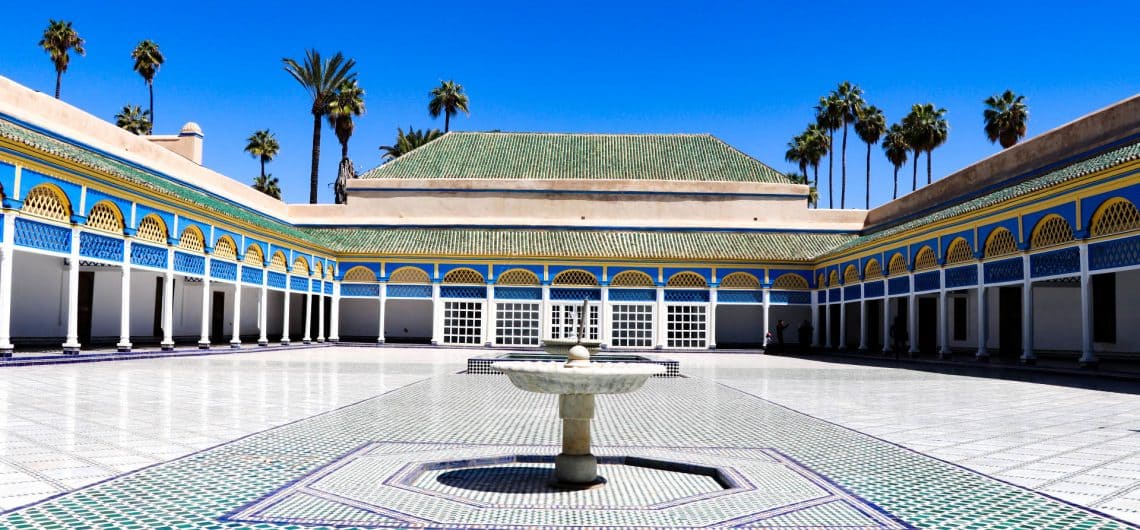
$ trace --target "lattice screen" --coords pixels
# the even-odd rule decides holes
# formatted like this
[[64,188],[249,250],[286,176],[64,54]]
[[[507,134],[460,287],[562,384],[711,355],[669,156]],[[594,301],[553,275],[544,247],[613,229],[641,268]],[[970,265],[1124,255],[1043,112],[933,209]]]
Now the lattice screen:
[[553,280],[553,285],[582,286],[598,286],[597,278],[592,274],[586,271],[580,270],[568,270],[562,272],[555,276]]
[[974,260],[974,255],[969,243],[964,238],[958,238],[953,241],[947,250],[947,254],[946,265],[950,265],[968,262]]
[[325,271],[324,279],[331,282],[334,278],[334,265],[330,263],[326,268]]
[[889,263],[889,274],[893,276],[907,273],[906,261],[902,254],[896,253],[891,259]]
[[1140,212],[1135,205],[1125,199],[1120,199],[1108,203],[1100,209],[1094,217],[1091,227],[1090,233],[1092,237],[1104,236],[1136,230],[1140,230]]
[[32,189],[25,198],[21,212],[53,220],[65,222],[70,222],[70,208],[65,196],[49,185],[41,185]]
[[179,239],[179,247],[194,252],[204,252],[204,242],[202,233],[196,227],[189,227],[183,231]]
[[809,286],[807,280],[798,274],[784,274],[775,279],[771,288],[781,290],[809,289]]
[[690,272],[681,272],[670,277],[666,284],[668,287],[691,288],[707,288],[707,283],[704,277],[696,273]]
[[105,201],[97,204],[91,209],[88,215],[86,225],[90,228],[120,234],[122,234],[124,225],[122,219],[114,205],[109,202]]
[[839,277],[838,272],[833,270],[829,275],[829,285],[834,286],[839,285]]
[[375,273],[366,267],[358,266],[351,269],[345,273],[343,281],[348,282],[375,282],[377,281]]
[[817,285],[820,289],[821,288],[825,286],[825,277],[823,273],[819,273],[817,277]]
[[536,274],[526,269],[511,269],[499,275],[497,281],[498,285],[518,285],[535,286],[540,284],[540,280]]
[[915,270],[917,271],[933,269],[938,266],[935,254],[931,247],[923,247],[915,257]]
[[483,275],[472,269],[461,268],[459,269],[453,269],[444,275],[443,283],[454,284],[481,284],[485,283]]
[[308,261],[303,257],[297,257],[293,264],[292,274],[299,275],[310,276],[311,273],[309,267]]
[[263,266],[264,262],[263,253],[260,246],[256,245],[251,245],[246,251],[243,262],[245,264],[253,266]]
[[993,232],[987,240],[984,249],[984,258],[990,258],[1012,254],[1017,252],[1017,246],[1013,235],[1008,229],[1000,228]]
[[866,265],[864,275],[865,279],[869,280],[879,278],[882,276],[882,268],[880,263],[874,259],[870,259]]
[[845,284],[852,284],[860,282],[858,271],[855,266],[849,265],[846,269],[844,275],[844,280]]
[[284,253],[279,251],[274,253],[270,262],[269,266],[269,270],[280,272],[285,272],[287,269],[287,262]]
[[221,237],[215,245],[214,250],[214,257],[229,260],[236,260],[236,244],[228,237]]
[[652,277],[643,272],[630,270],[621,272],[614,276],[611,282],[611,286],[620,287],[654,287],[655,283]]
[[389,278],[389,283],[404,284],[423,284],[430,283],[430,276],[424,271],[416,267],[403,267],[393,272]]
[[1056,215],[1050,215],[1041,221],[1031,236],[1031,248],[1041,248],[1058,245],[1070,242],[1074,240],[1074,235],[1071,227],[1065,219]]
[[315,261],[314,269],[315,269],[314,273],[314,277],[319,279],[323,277],[324,269],[322,262],[318,261]]
[[[727,275],[722,279],[719,286],[723,289],[742,289],[755,290],[761,288],[759,279],[755,276],[751,274],[742,272],[736,272]],[[792,275],[798,278],[798,275]]]
[[157,216],[152,214],[144,217],[139,223],[135,238],[142,240],[166,245],[167,241],[167,230],[164,222]]

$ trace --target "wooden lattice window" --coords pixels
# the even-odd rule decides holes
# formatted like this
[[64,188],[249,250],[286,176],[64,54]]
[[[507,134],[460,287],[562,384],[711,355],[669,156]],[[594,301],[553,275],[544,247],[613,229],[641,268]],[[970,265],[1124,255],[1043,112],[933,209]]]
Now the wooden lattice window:
[[218,240],[214,247],[214,257],[229,260],[236,260],[236,245],[231,238],[224,236]]
[[534,272],[524,269],[512,269],[503,273],[498,276],[497,283],[501,285],[525,285],[532,286],[540,284],[540,280]]
[[683,288],[707,288],[707,282],[704,277],[697,273],[685,271],[675,274],[669,278],[666,284],[668,287]]
[[580,286],[598,286],[597,277],[587,271],[574,269],[576,270],[568,270],[561,272],[555,276],[552,283],[555,285]]
[[864,277],[868,280],[882,277],[882,268],[880,263],[876,259],[872,259],[867,262],[865,268]]
[[299,275],[310,276],[311,274],[308,261],[303,257],[298,256],[295,260],[293,264],[292,274]]
[[260,246],[255,244],[248,247],[245,253],[243,261],[244,264],[258,266],[263,266],[265,262],[263,252]]
[[915,265],[914,269],[917,271],[933,269],[938,267],[936,256],[933,249],[928,246],[924,246],[918,253],[915,258]]
[[1040,221],[1031,236],[1031,248],[1035,249],[1064,244],[1074,240],[1073,230],[1069,224],[1063,217],[1056,215],[1049,215]]
[[858,271],[854,265],[849,265],[845,270],[844,276],[844,280],[845,284],[852,284],[860,282]]
[[900,253],[896,253],[891,259],[889,263],[889,274],[892,276],[904,274],[908,273],[906,261],[905,257]]
[[1012,232],[1004,228],[997,228],[987,239],[984,249],[984,257],[989,258],[1003,256],[1013,254],[1017,252],[1017,245]]
[[122,234],[124,226],[122,217],[116,206],[107,200],[94,205],[88,214],[86,225],[90,228],[120,234]]
[[314,267],[314,275],[313,273],[314,278],[320,279],[323,277],[324,271],[323,262],[315,260]]
[[356,266],[345,273],[343,280],[345,282],[376,282],[376,274],[370,269],[363,266]]
[[837,271],[834,270],[830,272],[828,280],[830,286],[835,286],[839,285],[839,276]]
[[649,275],[641,271],[630,270],[623,271],[615,275],[611,281],[611,286],[620,287],[651,287],[655,286],[654,279]]
[[70,207],[65,195],[52,186],[48,185],[40,185],[32,189],[25,198],[21,211],[24,213],[48,219],[64,222],[70,222]]
[[183,249],[195,252],[204,252],[204,239],[202,233],[198,228],[192,226],[185,229],[180,236],[178,246]]
[[139,223],[135,238],[142,240],[162,244],[166,244],[168,239],[167,229],[162,219],[156,215],[152,214],[144,217]]
[[417,267],[403,267],[393,272],[389,278],[389,283],[406,284],[421,284],[430,283],[430,278],[427,272]]
[[328,281],[333,280],[334,274],[334,265],[331,263],[326,267],[325,272],[324,279]]
[[946,261],[946,265],[950,265],[964,263],[972,261],[974,257],[973,251],[969,243],[963,238],[956,238],[950,245],[947,250]]
[[272,256],[269,266],[269,270],[280,272],[287,272],[287,260],[283,252],[277,251]]
[[789,274],[780,275],[773,283],[772,286],[773,289],[784,290],[791,290],[808,289],[809,287],[807,279],[797,274]]
[[817,288],[821,288],[825,287],[825,277],[823,273],[822,272],[818,274],[817,279]]
[[466,268],[458,268],[450,271],[445,274],[443,279],[443,283],[454,284],[483,284],[485,280],[482,274],[474,270]]
[[727,275],[720,280],[720,288],[725,289],[742,289],[755,290],[761,288],[760,281],[757,277],[751,274],[743,272],[735,272]]
[[1091,225],[1090,235],[1094,237],[1105,236],[1137,230],[1140,230],[1140,212],[1134,204],[1125,199],[1111,199],[1102,205],[1094,215]]

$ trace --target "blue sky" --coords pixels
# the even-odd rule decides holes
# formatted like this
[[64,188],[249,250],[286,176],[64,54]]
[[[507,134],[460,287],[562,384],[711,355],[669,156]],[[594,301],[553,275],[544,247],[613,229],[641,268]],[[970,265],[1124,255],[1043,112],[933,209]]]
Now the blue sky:
[[[281,179],[287,202],[307,201],[311,123],[307,95],[281,68],[282,57],[300,57],[309,46],[328,54],[339,50],[358,61],[359,80],[367,92],[367,114],[358,120],[349,153],[360,171],[380,164],[379,145],[391,144],[397,127],[443,127],[427,115],[427,92],[445,78],[462,82],[471,98],[471,116],[453,119],[453,130],[596,132],[711,133],[782,171],[795,169],[782,160],[786,142],[812,119],[812,106],[841,80],[852,80],[895,122],[916,102],[932,102],[949,110],[950,141],[933,155],[935,179],[999,150],[982,135],[982,100],[1009,87],[1026,95],[1031,108],[1030,137],[1136,93],[1140,83],[1140,38],[1115,22],[1140,19],[1140,6],[1132,2],[946,2],[793,2],[767,4],[759,2],[666,2],[370,3],[352,8],[307,2],[191,2],[177,12],[160,4],[62,1],[45,4],[21,2],[5,8],[5,30],[0,33],[0,74],[45,93],[54,89],[54,73],[48,57],[36,44],[49,18],[70,19],[87,43],[87,57],[75,57],[63,83],[63,99],[109,121],[125,103],[146,104],[146,85],[131,68],[130,50],[142,38],[156,40],[168,59],[156,78],[157,133],[175,133],[184,121],[198,121],[206,133],[206,165],[239,180],[252,181],[258,163],[242,151],[246,136],[264,127],[277,134],[283,150],[268,170]],[[863,205],[866,147],[852,135],[848,146],[848,207]],[[330,203],[339,148],[330,128],[323,133],[321,200]],[[872,154],[872,206],[889,199],[891,169],[876,146]]]

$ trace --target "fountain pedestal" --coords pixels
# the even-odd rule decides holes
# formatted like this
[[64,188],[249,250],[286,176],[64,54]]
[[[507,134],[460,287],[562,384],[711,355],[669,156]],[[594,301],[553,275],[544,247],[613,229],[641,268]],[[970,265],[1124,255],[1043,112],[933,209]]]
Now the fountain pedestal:
[[563,423],[562,432],[562,452],[555,459],[554,486],[579,489],[586,485],[599,485],[605,482],[597,473],[597,459],[591,452],[591,423],[594,413],[595,403],[594,394],[560,394],[559,399],[559,413]]

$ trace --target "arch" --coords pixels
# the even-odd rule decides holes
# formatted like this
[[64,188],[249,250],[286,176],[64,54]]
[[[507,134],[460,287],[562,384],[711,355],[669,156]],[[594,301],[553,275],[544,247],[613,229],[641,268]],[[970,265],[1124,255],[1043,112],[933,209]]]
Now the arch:
[[123,217],[117,205],[110,201],[104,200],[94,205],[91,209],[87,217],[86,226],[93,229],[116,233],[122,235],[125,224]]
[[825,278],[824,273],[820,272],[817,277],[817,288],[824,288],[825,286]]
[[1132,202],[1124,198],[1114,197],[1101,204],[1094,213],[1090,225],[1090,237],[1098,237],[1112,235],[1131,231],[1140,230],[1140,212]]
[[70,202],[64,192],[56,186],[51,184],[40,184],[31,189],[24,199],[21,213],[61,222],[69,222],[71,214]]
[[280,272],[287,272],[287,260],[284,253],[279,250],[274,253],[270,261],[269,270]]
[[165,223],[162,218],[155,214],[149,214],[139,222],[135,237],[141,240],[165,245],[168,241],[168,231]]
[[828,282],[828,286],[837,286],[839,283],[839,275],[837,270],[832,270],[829,275]]
[[969,262],[974,259],[973,251],[968,241],[964,238],[958,237],[951,242],[946,252],[946,265],[951,265]]
[[883,273],[881,265],[877,259],[871,258],[866,264],[864,268],[864,278],[868,280],[882,277]]
[[923,246],[916,255],[914,261],[914,270],[917,271],[934,269],[938,267],[938,265],[934,250],[929,246]]
[[908,272],[906,260],[902,253],[896,253],[890,259],[888,268],[890,276],[894,276],[900,274],[907,274]]
[[410,266],[406,266],[398,269],[390,274],[388,281],[389,283],[406,284],[423,284],[430,283],[430,278],[427,272],[417,267]]
[[671,276],[666,283],[666,287],[693,288],[708,288],[707,282],[703,276],[697,273],[688,271],[682,271]]
[[[725,289],[744,289],[755,290],[761,288],[760,280],[755,276],[749,273],[743,272],[734,272],[727,275],[720,280],[719,287]],[[802,279],[798,274],[790,274],[792,276]],[[806,285],[806,279],[803,283]],[[788,274],[783,275],[788,276]]]
[[617,273],[611,280],[610,285],[616,287],[655,287],[655,280],[648,274],[644,272],[635,270],[628,270]]
[[221,236],[215,245],[213,254],[215,258],[218,258],[230,260],[236,260],[236,245],[232,238],[228,236]]
[[798,274],[790,273],[785,273],[776,278],[772,285],[772,289],[791,290],[810,289],[807,280]]
[[848,265],[844,272],[844,284],[851,284],[858,283],[860,280],[858,270],[854,265]]
[[183,249],[195,252],[204,252],[204,237],[200,229],[192,225],[183,230],[179,238],[178,246]]
[[256,244],[251,244],[246,250],[244,255],[243,262],[244,264],[249,265],[264,266],[265,261],[263,252],[260,246]]
[[987,239],[984,248],[983,258],[991,258],[1009,255],[1017,252],[1017,245],[1014,237],[1011,231],[1003,227],[994,230]]
[[1068,221],[1059,215],[1054,214],[1050,214],[1041,219],[1034,228],[1031,233],[1030,242],[1030,249],[1036,249],[1064,244],[1074,240],[1074,233]]
[[295,275],[311,276],[311,272],[308,260],[303,256],[297,256],[294,261],[291,273]]
[[323,278],[324,273],[324,269],[323,262],[319,260],[314,260],[314,272],[313,277],[319,279]]
[[587,271],[578,269],[570,269],[558,273],[553,279],[552,284],[556,285],[579,286],[598,286],[598,281],[595,275]]
[[532,271],[525,269],[511,269],[499,275],[496,282],[501,285],[517,285],[536,286],[541,284],[539,277]]
[[456,284],[484,284],[485,280],[482,274],[470,268],[456,268],[446,273],[443,279],[443,283]]
[[332,281],[335,275],[334,270],[335,266],[333,263],[329,263],[325,269],[324,279],[328,281]]
[[343,278],[343,282],[376,282],[377,280],[376,275],[374,271],[364,266],[356,266],[346,272]]

